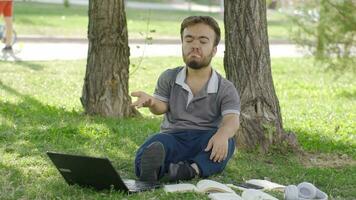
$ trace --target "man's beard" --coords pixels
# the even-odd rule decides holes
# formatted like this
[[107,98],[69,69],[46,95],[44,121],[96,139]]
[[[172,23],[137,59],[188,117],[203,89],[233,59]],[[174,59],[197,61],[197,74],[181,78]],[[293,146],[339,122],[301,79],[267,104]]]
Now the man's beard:
[[199,61],[192,59],[193,60],[188,60],[188,56],[184,56],[184,61],[188,67],[189,67],[193,69],[199,69],[209,66],[211,62],[213,55],[212,57],[213,52],[212,52],[206,57],[202,59],[204,60]]

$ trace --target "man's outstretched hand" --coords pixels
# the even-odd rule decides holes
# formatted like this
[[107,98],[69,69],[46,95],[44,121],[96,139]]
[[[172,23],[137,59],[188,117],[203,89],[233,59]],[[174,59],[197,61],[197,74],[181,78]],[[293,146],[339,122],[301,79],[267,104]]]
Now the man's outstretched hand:
[[136,97],[137,97],[137,100],[130,105],[133,106],[137,108],[146,107],[153,107],[154,103],[154,100],[152,96],[147,94],[147,93],[141,91],[131,92],[131,96]]
[[137,108],[137,109],[143,107],[148,107],[151,113],[158,115],[166,113],[168,109],[168,105],[167,102],[164,102],[154,98],[154,97],[142,91],[131,92],[131,96],[136,97],[137,97],[137,100],[130,105],[133,106]]

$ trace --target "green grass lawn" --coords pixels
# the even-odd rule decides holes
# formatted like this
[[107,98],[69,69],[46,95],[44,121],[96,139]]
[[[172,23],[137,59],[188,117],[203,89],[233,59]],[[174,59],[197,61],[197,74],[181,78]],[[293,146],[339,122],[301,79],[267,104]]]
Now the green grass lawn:
[[[97,192],[91,189],[68,186],[45,154],[47,150],[104,157],[108,157],[124,178],[135,178],[133,170],[133,162],[136,149],[150,135],[158,131],[161,118],[149,114],[147,110],[142,110],[144,118],[120,119],[85,116],[79,100],[81,93],[85,69],[85,61],[74,61],[28,62],[0,62],[0,200],[13,199],[127,199],[127,195],[112,191]],[[227,183],[236,183],[247,179],[268,177],[273,181],[287,185],[308,181],[314,183],[334,199],[353,199],[356,195],[356,142],[355,138],[356,134],[356,85],[354,80],[347,76],[336,80],[331,76],[314,67],[311,59],[273,59],[273,69],[274,81],[281,106],[285,129],[296,133],[302,148],[309,154],[306,156],[284,155],[277,153],[262,155],[257,152],[249,152],[239,151],[232,159],[224,172],[210,178]],[[136,90],[153,91],[156,79],[164,69],[181,64],[181,58],[172,57],[145,58],[139,69],[130,76],[130,91]],[[160,190],[131,195],[129,199],[208,199],[206,195],[193,193],[175,194],[167,194]],[[221,57],[213,61],[219,72],[223,73]],[[131,64],[138,64],[138,59],[132,59]],[[272,193],[277,197],[282,198],[280,193]]]
[[[27,35],[62,36],[87,37],[88,16],[87,11],[87,7],[83,6],[73,6],[66,8],[62,5],[48,4],[44,4],[29,2],[15,2],[14,15],[15,29],[19,35]],[[186,17],[192,15],[210,15],[218,19],[220,25],[222,30],[224,29],[223,17],[219,14],[197,12],[179,11],[165,11],[149,10],[127,9],[127,21],[130,38],[140,38],[144,39],[147,35],[154,38],[169,37],[179,38],[180,22]],[[270,39],[288,39],[288,32],[290,24],[287,19],[283,14],[276,12],[268,12],[268,26]]]

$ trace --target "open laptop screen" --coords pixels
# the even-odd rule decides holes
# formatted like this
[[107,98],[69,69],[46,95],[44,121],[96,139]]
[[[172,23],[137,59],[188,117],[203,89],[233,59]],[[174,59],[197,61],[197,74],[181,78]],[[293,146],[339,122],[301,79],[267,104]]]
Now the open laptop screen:
[[87,187],[92,187],[99,190],[106,189],[114,189],[129,192],[128,188],[126,186],[123,182],[119,175],[114,168],[111,163],[107,158],[102,158],[74,155],[52,152],[48,152],[46,153],[69,185],[76,184]]

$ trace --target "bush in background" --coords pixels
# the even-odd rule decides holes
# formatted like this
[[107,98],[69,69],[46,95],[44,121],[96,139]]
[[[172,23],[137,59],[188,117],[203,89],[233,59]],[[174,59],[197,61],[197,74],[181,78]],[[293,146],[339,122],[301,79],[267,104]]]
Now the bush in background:
[[356,4],[351,0],[316,0],[314,1],[305,1],[293,12],[292,21],[297,25],[292,32],[292,39],[298,44],[304,47],[307,47],[315,57],[317,62],[326,66],[328,70],[332,70],[335,72],[339,72],[343,73],[348,72],[356,73],[355,50],[356,14],[355,16]]

